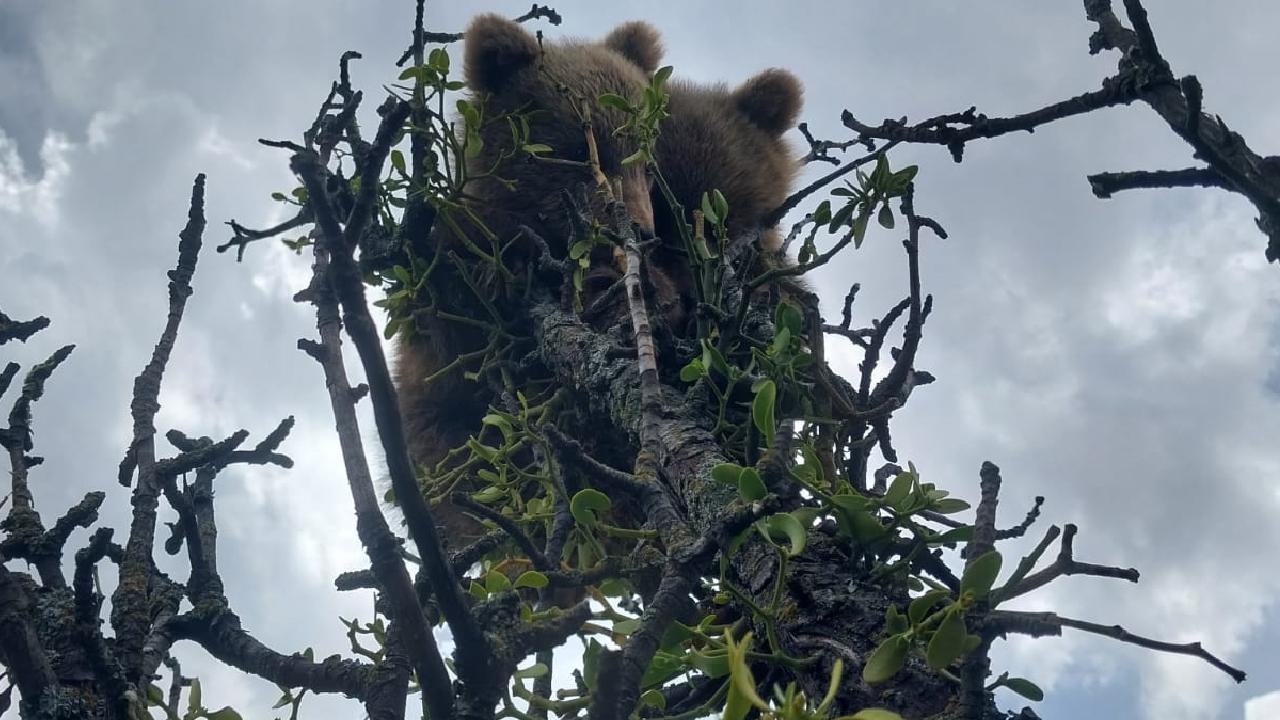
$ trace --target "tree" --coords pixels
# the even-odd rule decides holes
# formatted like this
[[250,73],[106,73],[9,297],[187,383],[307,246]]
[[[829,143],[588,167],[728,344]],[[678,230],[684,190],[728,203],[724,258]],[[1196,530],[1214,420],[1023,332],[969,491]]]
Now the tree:
[[[891,170],[884,152],[899,142],[942,142],[959,157],[964,143],[1110,105],[1146,101],[1195,147],[1207,166],[1190,172],[1101,175],[1094,180],[1100,194],[1156,184],[1215,184],[1243,194],[1257,205],[1274,260],[1275,175],[1216,119],[1201,115],[1198,85],[1192,79],[1173,83],[1137,2],[1128,2],[1129,33],[1101,3],[1086,6],[1100,28],[1097,43],[1125,51],[1120,73],[1101,91],[1005,121],[963,112],[919,123],[846,124],[874,147],[868,155],[840,165],[834,173],[872,170],[832,206],[817,208],[799,229],[836,231],[836,245],[807,259],[810,266],[859,241],[874,215],[885,225],[905,220],[910,281],[907,299],[866,332],[853,327],[849,299],[842,324],[824,323],[804,304],[761,308],[740,291],[725,318],[759,335],[766,348],[760,355],[729,346],[696,345],[681,369],[640,365],[581,324],[556,294],[525,309],[540,361],[565,386],[584,388],[599,421],[637,438],[639,453],[631,473],[603,467],[583,448],[546,426],[534,428],[548,448],[549,468],[575,468],[614,498],[637,496],[644,529],[665,541],[612,564],[558,567],[519,524],[493,518],[503,531],[451,558],[439,544],[404,454],[394,399],[355,255],[397,291],[394,253],[379,267],[375,231],[413,222],[414,201],[385,166],[414,100],[389,103],[376,139],[363,142],[351,121],[358,99],[344,70],[315,133],[289,148],[305,188],[293,227],[316,227],[317,279],[303,298],[316,304],[321,339],[303,347],[324,366],[372,571],[342,579],[346,585],[377,584],[387,624],[352,629],[375,642],[370,663],[276,655],[242,632],[218,580],[211,486],[218,471],[235,462],[288,462],[280,453],[288,422],[248,451],[240,434],[219,442],[168,434],[179,455],[157,461],[152,422],[160,381],[188,294],[202,225],[202,183],[198,181],[171,288],[169,324],[134,390],[135,435],[120,475],[133,484],[134,523],[126,543],[116,547],[105,528],[79,553],[71,589],[62,575],[60,556],[71,528],[91,525],[102,495],[92,495],[48,530],[31,508],[26,472],[33,466],[29,408],[68,348],[28,373],[4,437],[15,470],[5,558],[29,559],[39,579],[6,570],[3,653],[23,696],[49,703],[41,713],[75,716],[100,699],[112,715],[125,715],[176,639],[194,639],[224,661],[291,687],[350,694],[364,701],[372,717],[395,717],[403,710],[410,670],[422,679],[423,699],[434,715],[488,716],[517,664],[582,629],[612,621],[605,634],[626,638],[621,655],[591,647],[582,682],[589,693],[556,700],[552,709],[621,717],[639,700],[673,714],[689,708],[741,708],[770,697],[772,684],[794,679],[814,705],[821,701],[841,659],[844,673],[825,712],[850,713],[881,702],[881,688],[891,688],[888,705],[909,717],[944,711],[966,718],[988,710],[985,646],[1000,632],[1054,633],[1068,626],[1155,645],[1119,631],[1050,615],[1031,616],[1000,610],[997,603],[1069,572],[1136,579],[1136,572],[1075,562],[1068,527],[1056,562],[1036,573],[1022,564],[990,594],[999,557],[992,554],[999,480],[995,466],[984,466],[977,522],[930,532],[956,504],[909,470],[869,467],[872,450],[894,459],[887,420],[928,376],[912,368],[930,303],[914,270],[922,228],[941,233],[940,225],[916,213],[909,169]],[[493,571],[463,589],[455,578],[497,543],[535,567],[514,582],[529,587],[599,584],[611,573],[642,583],[649,572],[660,576],[647,601],[588,618],[589,606],[523,615],[521,593],[506,591],[507,576]],[[423,572],[412,581],[378,504],[351,408],[366,392],[374,408],[393,483]],[[171,541],[188,552],[192,576],[181,586],[153,571],[152,545],[161,494],[183,518]],[[819,417],[835,417],[841,425],[810,424],[799,462],[752,437],[790,434],[799,378],[814,377]],[[819,327],[865,346],[869,360],[855,388],[825,372]],[[114,642],[99,635],[91,568],[105,557],[122,565],[113,608]],[[553,517],[587,531],[600,527],[606,494],[583,490],[552,509]],[[458,642],[456,695],[429,631],[440,612]],[[340,362],[338,312],[362,362],[368,385],[351,388]],[[445,82],[439,60],[424,56],[421,31],[415,47],[413,82],[425,92]],[[872,376],[893,325],[905,315],[904,341],[881,381]],[[344,147],[358,164],[358,185],[334,182],[328,154]],[[935,546],[971,547],[960,578],[932,554]],[[719,392],[729,427],[709,432],[700,419]],[[934,578],[941,591],[912,602],[906,574]],[[699,676],[654,693],[642,683],[690,668]],[[649,347],[643,303],[631,303],[636,348]],[[737,404],[722,384],[740,377],[754,386],[748,403]],[[675,369],[699,391],[683,394],[659,377]],[[964,651],[955,671],[962,693],[926,665],[949,666]],[[629,282],[638,282],[642,249],[631,237]],[[401,221],[391,225],[374,210],[403,201]],[[39,324],[6,322],[6,336],[26,338]],[[545,676],[534,667],[527,695],[546,691]],[[237,228],[237,244],[271,235]],[[907,665],[881,685],[856,682],[890,675],[905,656]],[[1217,661],[1196,646],[1163,646]],[[814,155],[829,153],[833,145],[813,140]],[[820,186],[799,192],[792,206],[817,192]],[[713,203],[705,209],[711,226],[720,212]],[[690,593],[705,607],[689,615]],[[717,555],[730,565],[723,585]],[[521,422],[519,406],[499,410]],[[1051,528],[1040,552],[1060,538]],[[747,626],[763,639],[748,647]],[[411,153],[414,174],[426,165]],[[195,609],[178,611],[183,594]],[[638,622],[626,608],[643,607]],[[1033,696],[1034,687],[1008,680]]]

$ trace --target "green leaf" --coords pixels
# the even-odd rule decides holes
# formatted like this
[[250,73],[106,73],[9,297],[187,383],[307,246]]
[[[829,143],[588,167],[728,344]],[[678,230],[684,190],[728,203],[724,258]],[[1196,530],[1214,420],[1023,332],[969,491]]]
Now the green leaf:
[[970,508],[970,504],[963,500],[958,498],[943,498],[934,502],[931,507],[934,511],[944,514],[950,514],[963,511]]
[[507,418],[495,413],[486,414],[482,419],[482,424],[492,426],[498,428],[506,441],[510,442],[511,438],[514,433],[514,428]]
[[728,675],[731,671],[729,654],[725,650],[703,653],[696,651],[690,653],[687,657],[689,664],[711,678],[718,678]]
[[837,696],[843,675],[843,659],[837,657],[834,662],[829,682],[828,689],[822,700],[816,709],[816,715],[824,718]]
[[949,666],[964,653],[967,632],[964,622],[963,611],[957,607],[948,611],[929,643],[926,652],[926,662],[931,668],[942,669]]
[[616,622],[612,625],[612,633],[622,635],[629,635],[637,630],[640,626],[641,622],[641,618],[631,618]]
[[752,408],[752,415],[755,425],[767,442],[772,440],[776,426],[774,411],[775,407],[777,389],[775,383],[771,380],[766,380],[760,386],[756,393]]
[[443,74],[448,74],[450,67],[450,58],[445,48],[434,48],[429,55],[429,63],[440,72]]
[[1023,678],[1013,677],[1004,680],[1002,684],[1018,694],[1030,700],[1038,702],[1043,700],[1044,696],[1043,690],[1033,682]]
[[803,314],[797,306],[790,302],[782,301],[777,306],[774,319],[776,328],[786,329],[794,336],[801,336],[804,331],[804,321]]
[[[473,499],[483,504],[491,504],[507,497],[507,491],[504,487],[491,486],[480,489],[471,495]],[[483,476],[496,476],[492,471],[484,470]]]
[[709,342],[705,340],[702,342],[703,348],[702,359],[704,366],[722,373],[726,375],[730,375],[730,369],[726,360],[719,350]]
[[929,542],[935,544],[939,543],[968,542],[972,540],[974,533],[974,526],[968,525],[950,529],[929,540]]
[[498,465],[498,449],[480,442],[473,436],[467,440],[467,447],[476,455],[489,462],[494,465]]
[[737,483],[739,494],[745,501],[752,502],[764,498],[768,491],[758,471],[754,468],[743,468],[739,475]]
[[817,225],[824,225],[829,223],[832,217],[831,204],[829,200],[823,200],[812,214],[813,218],[813,222]]
[[843,512],[839,517],[843,518],[849,532],[855,539],[864,544],[872,542],[884,536],[888,531],[876,515],[864,510],[851,512]]
[[729,206],[727,200],[720,190],[713,188],[711,192],[712,205],[721,223],[726,222],[729,211]]
[[869,212],[861,212],[852,224],[852,230],[854,237],[854,243],[855,249],[859,249],[865,237],[866,230],[870,216]]
[[713,467],[711,471],[711,478],[717,482],[724,484],[737,486],[739,481],[739,477],[744,470],[741,466],[730,463],[722,463]]
[[950,591],[946,589],[934,589],[913,600],[908,607],[908,620],[913,625],[919,624],[926,616],[928,612],[941,601],[950,597]]
[[609,108],[613,108],[625,112],[630,112],[632,108],[631,103],[625,98],[619,95],[612,93],[605,93],[599,97],[598,101],[600,105]]
[[571,500],[571,513],[577,522],[586,527],[593,527],[599,520],[599,514],[606,512],[611,508],[611,502],[607,495],[595,489],[587,488],[576,493]]
[[704,376],[706,373],[704,364],[700,358],[695,358],[681,369],[679,376],[683,382],[693,382]]
[[886,155],[882,153],[878,156],[875,168],[870,176],[869,181],[874,187],[881,187],[888,178],[890,173],[889,167]]
[[902,634],[895,634],[886,639],[875,649],[867,660],[862,673],[864,681],[871,684],[883,682],[891,678],[904,664],[911,645],[910,641]]
[[736,687],[731,681],[729,691],[726,700],[722,716],[722,720],[743,720],[751,709],[751,703],[743,693],[736,691]]
[[671,653],[657,651],[641,679],[640,687],[649,687],[662,684],[684,671],[685,667],[682,657]]
[[641,149],[623,159],[621,163],[624,166],[633,164],[637,162],[646,162],[650,159],[647,150]]
[[857,202],[849,202],[837,210],[831,219],[828,232],[834,233],[841,227],[848,223],[857,207]]
[[903,472],[896,475],[894,479],[888,488],[883,498],[884,504],[891,507],[897,507],[901,502],[907,498],[913,487],[914,479],[911,473],[907,472]]
[[994,549],[973,560],[965,569],[961,581],[960,591],[962,595],[967,592],[971,592],[979,599],[987,595],[994,584],[1002,565],[1002,558],[999,552]]
[[479,601],[483,601],[488,597],[488,593],[484,586],[479,583],[472,581],[470,584],[468,589],[470,594]]
[[673,70],[673,66],[663,66],[656,71],[652,83],[653,87],[662,87],[672,74]]
[[707,221],[714,225],[718,225],[722,222],[720,217],[712,206],[711,198],[709,193],[705,192],[701,195],[700,209]]
[[464,99],[458,99],[456,103],[457,110],[464,120],[464,124],[467,130],[470,132],[477,131],[481,123],[480,114],[479,110],[471,103]]
[[801,450],[804,463],[793,467],[792,471],[800,480],[809,485],[817,485],[824,481],[823,469],[812,447],[806,443]]
[[784,327],[775,333],[774,339],[769,351],[769,355],[775,356],[783,352],[789,347],[791,340],[791,334],[790,330]]
[[538,571],[529,570],[523,573],[518,577],[514,584],[514,588],[527,588],[540,589],[549,585],[549,580],[546,575]]
[[527,668],[515,670],[514,676],[519,679],[530,679],[539,677],[548,673],[549,669],[547,665],[543,663],[537,663]]
[[485,588],[488,593],[494,593],[504,591],[511,587],[511,581],[506,575],[498,571],[491,570],[485,575],[484,582]]
[[730,707],[734,706],[734,720],[740,720],[752,706],[761,710],[768,710],[768,706],[758,695],[755,681],[746,657],[751,647],[751,635],[749,631],[740,641],[735,642],[730,632],[726,631],[724,639],[729,656],[730,668],[730,687],[725,709],[725,718],[730,718]]
[[902,718],[898,713],[882,708],[868,708],[860,711],[852,716],[838,720],[902,720]]
[[530,154],[534,154],[550,152],[554,149],[552,146],[542,143],[530,143],[522,145],[522,149]]
[[886,202],[881,207],[878,213],[877,218],[878,223],[883,227],[887,229],[892,229],[895,223],[894,216],[888,203]]
[[918,172],[918,166],[914,165],[909,165],[891,175],[890,188],[895,195],[901,195],[912,181]]
[[598,674],[600,656],[604,650],[603,646],[596,638],[591,638],[588,642],[583,654],[583,677],[588,689],[595,690]]
[[665,695],[659,690],[655,688],[645,691],[641,696],[640,700],[642,704],[651,705],[656,707],[660,710],[665,710],[666,704]]
[[860,495],[848,494],[838,494],[831,497],[832,504],[838,508],[847,512],[862,512],[866,510],[869,502],[868,498]]
[[771,536],[775,538],[785,536],[790,544],[788,555],[794,557],[803,552],[807,542],[807,534],[806,529],[796,517],[789,513],[779,513],[770,517],[767,522],[767,527]]
[[164,703],[165,699],[163,691],[153,683],[148,683],[146,689],[146,698],[149,705],[160,705]]
[[393,149],[390,153],[390,159],[393,167],[402,174],[407,174],[405,158],[403,152],[397,149]]
[[886,611],[885,631],[887,634],[894,635],[906,632],[910,627],[910,623],[906,616],[902,615],[894,605],[890,605]]
[[209,720],[242,720],[242,716],[235,710],[228,706],[224,707],[205,716]]
[[190,687],[188,703],[188,713],[195,713],[203,708],[202,701],[202,694],[200,680],[198,679],[192,679],[192,683]]

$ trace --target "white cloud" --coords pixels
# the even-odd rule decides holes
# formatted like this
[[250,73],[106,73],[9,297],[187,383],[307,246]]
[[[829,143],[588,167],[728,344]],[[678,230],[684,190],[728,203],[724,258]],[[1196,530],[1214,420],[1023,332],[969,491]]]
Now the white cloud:
[[1244,703],[1244,720],[1280,720],[1280,689],[1251,698]]
[[0,210],[15,214],[28,214],[45,227],[57,226],[59,218],[59,203],[71,168],[69,157],[75,146],[64,135],[54,132],[47,133],[42,144],[40,154],[44,170],[39,178],[31,179],[20,157],[15,143],[0,128]]

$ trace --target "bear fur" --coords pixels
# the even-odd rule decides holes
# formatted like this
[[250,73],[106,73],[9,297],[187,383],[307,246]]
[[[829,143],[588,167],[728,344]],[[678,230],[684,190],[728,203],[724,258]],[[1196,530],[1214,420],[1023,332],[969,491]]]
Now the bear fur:
[[[656,148],[657,164],[677,200],[689,212],[700,207],[703,193],[717,188],[728,201],[729,211],[726,223],[730,238],[736,239],[760,227],[764,218],[787,198],[800,167],[796,150],[783,138],[783,134],[795,126],[802,106],[802,85],[796,77],[783,69],[769,69],[758,74],[731,91],[723,84],[703,85],[680,80],[670,82],[669,118],[662,125]],[[676,237],[671,211],[663,198],[656,191],[653,196],[658,237]],[[767,254],[777,254],[782,243],[777,228],[761,228],[761,249]]]
[[[796,125],[803,103],[803,84],[791,72],[773,67],[757,74],[731,91],[725,83],[702,84],[676,79],[668,84],[670,116],[662,122],[655,151],[658,168],[690,223],[692,210],[700,208],[703,194],[718,188],[730,206],[725,228],[733,241],[759,229],[759,252],[748,271],[752,275],[790,262],[781,252],[781,237],[777,227],[761,227],[766,217],[787,199],[800,168],[799,155],[782,135]],[[674,210],[655,186],[651,195],[656,235],[664,242],[650,253],[650,268],[662,317],[678,331],[678,323],[693,316],[694,297],[688,290],[695,283],[688,259],[680,245]],[[807,284],[795,277],[784,282],[794,294],[808,293]],[[627,43],[616,43],[618,51],[635,61],[644,56]],[[677,288],[678,297],[663,289],[667,286]]]
[[[528,243],[511,242],[525,224],[546,240],[554,257],[564,258],[570,230],[559,192],[592,183],[582,111],[588,105],[601,169],[608,178],[622,178],[622,198],[635,221],[651,232],[653,217],[649,196],[650,182],[641,163],[624,167],[621,161],[637,149],[627,138],[613,132],[627,120],[623,112],[599,105],[598,96],[612,92],[637,101],[662,56],[658,33],[646,23],[630,22],[616,28],[604,42],[564,41],[542,42],[518,24],[495,14],[474,17],[465,34],[464,71],[470,102],[482,109],[482,150],[466,162],[474,180],[466,185],[467,203],[501,245],[503,261],[520,278],[523,266],[539,251]],[[396,344],[396,377],[406,434],[413,460],[429,470],[481,429],[481,419],[495,398],[485,379],[467,381],[463,372],[476,370],[477,361],[459,365],[428,383],[423,380],[449,366],[458,356],[483,349],[489,338],[484,330],[424,313],[416,317],[414,333]],[[435,512],[452,547],[459,548],[483,534],[484,527],[445,499]],[[529,123],[529,142],[551,146],[546,156],[575,163],[548,162],[515,152],[511,128],[502,115],[521,113]],[[438,218],[430,243],[436,253],[454,252],[466,262],[474,258],[454,231]],[[495,244],[461,214],[453,215],[471,242],[490,252]],[[460,282],[458,287],[437,288],[437,298],[470,292]],[[490,287],[501,288],[503,278],[487,278]],[[591,202],[602,202],[594,192]]]

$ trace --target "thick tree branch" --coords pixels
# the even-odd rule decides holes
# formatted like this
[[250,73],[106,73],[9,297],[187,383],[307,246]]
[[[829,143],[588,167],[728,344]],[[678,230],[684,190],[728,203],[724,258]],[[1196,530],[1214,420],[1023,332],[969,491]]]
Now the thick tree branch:
[[122,480],[128,480],[125,468],[137,470],[137,478],[132,497],[133,515],[124,557],[121,564],[119,585],[112,598],[111,621],[115,632],[117,656],[130,683],[137,685],[142,684],[142,646],[150,628],[148,586],[154,565],[152,552],[160,486],[155,473],[154,418],[160,407],[159,396],[162,378],[175,342],[187,300],[193,292],[191,281],[197,263],[204,226],[204,174],[196,176],[192,193],[187,224],[179,235],[177,266],[169,274],[168,315],[164,329],[148,363],[135,380],[131,408],[133,436],[128,455],[122,465]]

